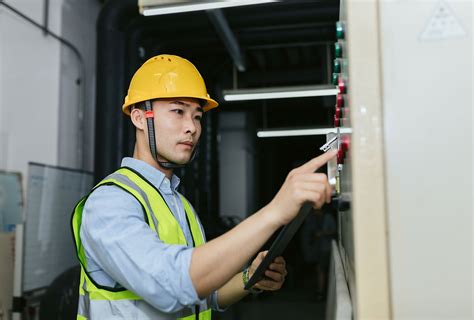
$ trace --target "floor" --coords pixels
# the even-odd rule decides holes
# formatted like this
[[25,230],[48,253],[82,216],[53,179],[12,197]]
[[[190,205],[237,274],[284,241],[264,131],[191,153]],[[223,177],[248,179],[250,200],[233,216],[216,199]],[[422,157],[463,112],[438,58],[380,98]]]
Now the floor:
[[226,312],[221,313],[213,312],[213,320],[263,320],[267,319],[276,320],[290,319],[294,320],[307,319],[311,318],[317,320],[324,319],[325,313],[325,301],[316,301],[316,296],[310,291],[304,291],[284,290],[280,292],[270,293],[264,293],[258,296],[249,296],[235,305],[229,308]]

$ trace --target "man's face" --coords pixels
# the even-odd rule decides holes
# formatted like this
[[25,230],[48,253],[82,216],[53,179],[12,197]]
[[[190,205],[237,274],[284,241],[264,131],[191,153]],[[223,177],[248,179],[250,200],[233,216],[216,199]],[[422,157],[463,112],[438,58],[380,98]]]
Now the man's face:
[[201,131],[201,119],[203,115],[203,111],[197,99],[189,98],[174,98],[170,99],[161,99],[153,102],[154,120],[158,157],[162,160],[172,162],[179,164],[185,164],[190,161],[193,152],[200,137]]

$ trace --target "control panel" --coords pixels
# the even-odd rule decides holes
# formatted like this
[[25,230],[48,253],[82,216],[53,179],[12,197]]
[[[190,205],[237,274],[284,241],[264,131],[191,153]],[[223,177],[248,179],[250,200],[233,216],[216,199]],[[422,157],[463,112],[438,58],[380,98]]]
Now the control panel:
[[[471,159],[469,147],[472,134],[472,76],[459,70],[472,70],[472,1],[361,1],[341,0],[339,20],[335,29],[334,57],[331,82],[338,89],[334,104],[334,133],[327,136],[328,147],[338,150],[338,156],[328,167],[328,176],[335,189],[335,200],[339,221],[339,242],[333,244],[334,275],[328,279],[333,295],[328,297],[328,319],[419,319],[421,314],[425,319],[472,319],[472,255],[468,254],[472,249],[472,205],[467,201],[456,202],[445,199],[472,199]],[[449,259],[439,259],[439,247],[449,253]],[[413,70],[424,75],[425,82],[412,76]],[[445,170],[453,166],[462,170]],[[346,282],[335,281],[343,277]],[[451,150],[457,150],[454,158]],[[453,273],[453,261],[457,262]],[[457,188],[444,188],[453,185]]]
[[339,245],[344,267],[344,269],[353,257],[353,240],[352,227],[351,204],[352,177],[351,170],[351,136],[352,128],[351,126],[349,92],[350,90],[348,72],[348,62],[346,48],[346,26],[343,20],[336,23],[336,36],[337,40],[334,45],[334,57],[332,79],[332,84],[336,86],[338,91],[335,101],[334,112],[334,126],[336,129],[336,133],[331,133],[327,135],[327,149],[338,149],[337,157],[328,164],[328,177],[331,184],[333,184],[335,190],[332,206],[338,211]]

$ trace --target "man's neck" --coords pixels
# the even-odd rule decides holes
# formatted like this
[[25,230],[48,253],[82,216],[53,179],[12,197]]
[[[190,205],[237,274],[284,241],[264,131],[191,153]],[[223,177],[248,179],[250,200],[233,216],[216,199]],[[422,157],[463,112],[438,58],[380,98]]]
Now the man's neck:
[[139,151],[136,145],[134,150],[133,157],[134,158],[143,161],[146,163],[162,172],[167,178],[171,181],[171,180],[173,173],[173,169],[168,169],[163,167],[157,163],[155,159],[151,156],[150,152],[140,152],[140,149]]

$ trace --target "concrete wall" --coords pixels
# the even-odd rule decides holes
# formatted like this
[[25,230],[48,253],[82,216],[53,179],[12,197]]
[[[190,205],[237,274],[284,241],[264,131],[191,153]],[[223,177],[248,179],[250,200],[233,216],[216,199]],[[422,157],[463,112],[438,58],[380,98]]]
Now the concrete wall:
[[[88,170],[92,169],[93,150],[92,146],[95,75],[95,23],[100,7],[97,0],[74,1],[70,0],[51,0],[49,4],[49,16],[48,27],[50,31],[64,38],[77,47],[83,58],[82,67],[73,51],[55,39],[0,5],[0,98],[0,169],[22,172],[26,176],[28,161]],[[11,0],[6,2],[39,23],[43,25],[43,1]],[[75,82],[80,78],[81,84]]]
[[[1,32],[0,49],[0,86],[1,90],[0,103],[0,131],[3,137],[0,149],[3,155],[0,169],[15,171],[19,171],[26,175],[28,161],[33,161],[51,164],[57,164],[58,154],[57,138],[59,134],[58,129],[58,122],[60,67],[60,45],[58,41],[50,37],[45,37],[43,32],[0,5],[0,28]],[[40,24],[42,20],[43,8],[42,1],[15,0],[7,2]],[[60,34],[61,16],[61,3],[56,0],[50,3],[50,22],[49,27],[53,33]]]
[[[26,187],[28,162],[35,162],[91,171],[93,160],[93,146],[95,98],[96,19],[100,9],[99,0],[49,0],[49,10],[48,29],[53,33],[63,38],[75,46],[82,57],[82,64],[71,49],[0,4],[0,170],[21,172],[23,178],[24,196],[26,196]],[[0,264],[0,279],[10,279],[9,283],[0,280],[0,306],[3,310],[4,319],[8,319],[13,286],[12,259],[5,258],[9,252],[2,249],[11,247],[10,239],[2,236],[0,240],[1,255]],[[43,26],[44,1],[34,0],[9,0],[5,2]],[[18,263],[14,278],[21,279],[20,268]],[[21,257],[21,246],[17,240],[17,257]],[[16,280],[15,288],[19,288],[21,280]]]

